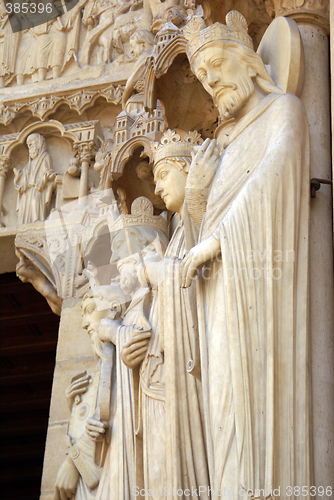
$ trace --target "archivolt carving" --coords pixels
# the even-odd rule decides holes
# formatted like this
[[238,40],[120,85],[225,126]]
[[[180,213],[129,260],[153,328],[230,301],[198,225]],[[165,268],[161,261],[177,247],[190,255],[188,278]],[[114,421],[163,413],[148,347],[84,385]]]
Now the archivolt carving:
[[19,102],[0,105],[0,123],[7,125],[11,123],[14,118],[28,110],[32,113],[33,116],[43,121],[56,111],[57,108],[64,104],[68,105],[71,110],[77,111],[79,115],[83,114],[99,97],[104,97],[108,103],[117,104],[121,103],[124,87],[119,84],[116,88],[113,84],[104,89],[90,90],[84,90],[65,96],[58,96],[56,95],[42,98],[27,102]]

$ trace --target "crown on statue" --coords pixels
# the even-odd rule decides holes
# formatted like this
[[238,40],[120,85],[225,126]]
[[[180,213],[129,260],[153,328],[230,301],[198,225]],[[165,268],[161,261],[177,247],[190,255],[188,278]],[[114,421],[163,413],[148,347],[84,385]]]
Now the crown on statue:
[[153,206],[150,200],[143,196],[141,196],[134,200],[131,206],[131,214],[122,214],[114,221],[110,221],[109,228],[110,233],[112,233],[128,227],[134,227],[147,226],[163,232],[167,235],[168,234],[167,221],[161,216],[153,216]]
[[184,27],[183,32],[184,36],[188,41],[186,51],[190,63],[196,53],[206,44],[218,41],[232,41],[242,44],[253,51],[253,43],[251,38],[248,34],[248,29],[247,22],[243,15],[237,11],[233,10],[226,15],[226,25],[220,23],[216,23],[207,27],[206,26],[203,18],[199,16],[193,16],[188,24]]
[[174,131],[168,129],[162,136],[160,143],[155,142],[151,146],[153,152],[154,162],[154,166],[153,170],[155,170],[160,162],[166,158],[187,157],[191,158],[194,151],[194,146],[198,146],[202,144],[203,140],[197,131],[188,132],[182,139],[180,135]]

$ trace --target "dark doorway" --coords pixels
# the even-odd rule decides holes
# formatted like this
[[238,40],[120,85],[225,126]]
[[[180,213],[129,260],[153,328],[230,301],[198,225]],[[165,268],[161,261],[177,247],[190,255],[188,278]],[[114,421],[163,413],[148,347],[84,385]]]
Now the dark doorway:
[[14,273],[0,274],[0,388],[1,392],[0,407],[0,427],[1,443],[0,454],[1,468],[0,489],[3,498],[11,498],[11,500],[35,500],[39,499],[46,436],[59,325],[59,317],[53,314],[45,299],[29,284],[23,284]]

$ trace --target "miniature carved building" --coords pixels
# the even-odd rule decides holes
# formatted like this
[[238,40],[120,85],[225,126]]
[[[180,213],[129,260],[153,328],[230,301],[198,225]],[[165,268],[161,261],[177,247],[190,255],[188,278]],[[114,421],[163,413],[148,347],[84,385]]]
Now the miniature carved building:
[[[334,96],[328,54],[334,71],[334,11],[327,0],[221,2],[217,0],[81,0],[68,4],[62,15],[35,25],[33,13],[9,16],[0,4],[0,289],[2,293],[2,372],[3,498],[20,499],[124,500],[136,496],[136,491],[175,487],[185,499],[187,488],[233,489],[232,498],[274,498],[279,487],[281,498],[299,498],[298,488],[304,487],[305,497],[331,498],[334,486],[334,414],[333,198],[331,158],[330,95]],[[201,498],[219,498],[207,489]]]

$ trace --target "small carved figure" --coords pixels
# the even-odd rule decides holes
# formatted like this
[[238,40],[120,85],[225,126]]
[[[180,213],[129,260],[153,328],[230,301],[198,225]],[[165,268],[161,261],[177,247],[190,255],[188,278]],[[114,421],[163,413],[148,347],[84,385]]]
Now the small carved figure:
[[60,316],[61,312],[62,303],[62,299],[57,295],[57,291],[52,284],[46,277],[32,262],[27,260],[23,254],[19,249],[16,249],[16,254],[19,259],[19,261],[16,267],[16,274],[20,279],[24,283],[30,282],[39,293],[44,296],[48,303],[52,311],[56,314]]
[[88,0],[84,10],[82,22],[87,27],[87,31],[81,52],[80,62],[83,66],[89,64],[92,49],[95,42],[97,42],[101,49],[99,56],[99,63],[106,63],[110,62],[110,53],[112,41],[113,25],[115,17],[115,0]]
[[29,161],[25,167],[21,170],[14,168],[14,185],[18,192],[17,203],[18,219],[18,223],[22,224],[45,220],[49,214],[52,195],[55,188],[55,182],[56,174],[52,168],[52,161],[51,157],[46,150],[46,142],[43,136],[37,133],[33,133],[28,136],[26,141],[30,156]]
[[143,79],[145,72],[145,63],[147,58],[150,54],[152,50],[153,46],[154,38],[151,32],[147,30],[139,30],[131,35],[130,40],[131,52],[133,55],[133,59],[137,59],[131,74],[128,79],[124,91],[122,101],[124,107],[128,98],[129,98],[134,90]]

